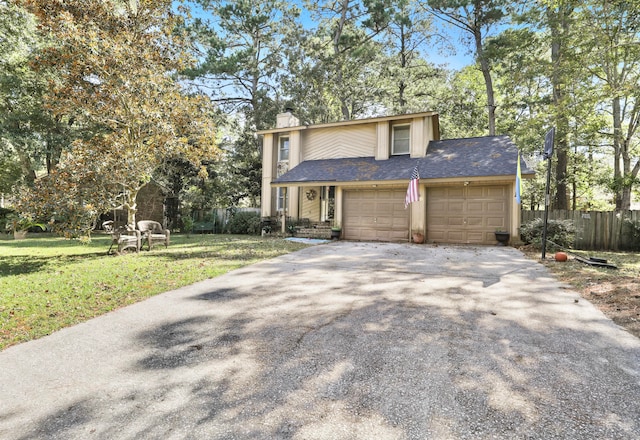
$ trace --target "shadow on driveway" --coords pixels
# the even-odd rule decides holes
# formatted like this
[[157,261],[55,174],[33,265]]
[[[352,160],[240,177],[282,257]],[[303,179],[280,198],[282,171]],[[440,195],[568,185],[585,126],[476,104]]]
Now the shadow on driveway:
[[[533,439],[636,438],[640,430],[640,341],[614,325],[590,304],[555,281],[543,267],[510,248],[440,247],[342,242],[310,248],[160,296],[40,340],[14,347],[0,354],[0,368],[21,367],[27,376],[10,385],[0,412],[0,435],[4,438],[97,438],[320,439],[529,438]],[[46,379],[66,371],[69,377]],[[42,404],[28,403],[39,394]],[[48,358],[41,353],[46,348],[53,352]]]

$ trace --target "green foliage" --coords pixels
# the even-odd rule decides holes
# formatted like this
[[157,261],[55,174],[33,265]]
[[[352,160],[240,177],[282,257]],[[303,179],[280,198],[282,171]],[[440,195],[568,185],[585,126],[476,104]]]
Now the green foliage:
[[[33,64],[38,73],[53,70],[57,73],[56,81],[49,82],[46,98],[48,108],[56,118],[75,118],[86,130],[85,136],[75,140],[45,183],[37,185],[21,207],[53,219],[59,230],[71,235],[86,235],[91,218],[119,204],[129,212],[128,224],[135,224],[136,198],[139,189],[150,181],[152,174],[165,159],[179,157],[199,166],[201,160],[216,157],[215,134],[210,100],[206,97],[186,93],[175,74],[194,62],[184,33],[178,31],[179,16],[173,13],[171,0],[153,0],[142,2],[125,2],[116,7],[110,2],[24,0],[37,17],[40,31],[55,38],[57,44],[46,49]],[[207,171],[200,166],[200,175],[205,176]]]
[[193,231],[194,227],[194,222],[193,218],[189,215],[188,215],[181,217],[183,231],[182,232],[189,234]]
[[[547,226],[547,239],[564,248],[571,248],[574,242],[576,230],[572,220],[549,220]],[[542,241],[544,226],[544,220],[540,218],[535,219],[522,225],[520,229],[521,238],[525,243],[534,245],[540,248]]]
[[19,162],[12,157],[2,157],[0,154],[0,194],[4,194],[11,193],[15,187],[19,185],[23,177],[22,169]]
[[620,246],[622,250],[640,251],[640,222],[635,222],[629,219],[625,219],[623,223],[623,227],[622,234],[626,239],[621,241]]
[[46,230],[46,225],[33,219],[30,215],[24,215],[17,212],[8,212],[4,218],[4,228],[8,232],[36,231],[41,232]]
[[11,215],[15,213],[15,211],[11,209],[5,208],[0,208],[0,233],[6,231],[7,227],[8,219]]
[[261,232],[260,224],[261,226],[260,216],[258,213],[250,212],[235,212],[229,220],[225,228],[227,233],[236,234],[240,234],[259,235]]

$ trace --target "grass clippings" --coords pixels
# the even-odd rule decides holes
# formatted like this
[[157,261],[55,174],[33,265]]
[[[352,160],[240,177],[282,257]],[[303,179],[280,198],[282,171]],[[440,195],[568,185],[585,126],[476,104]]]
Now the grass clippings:
[[246,265],[304,248],[306,245],[275,238],[225,235],[172,235],[169,248],[159,245],[150,251],[128,252],[121,255],[107,255],[111,239],[105,235],[96,236],[89,245],[43,234],[35,234],[24,240],[0,239],[0,350],[12,345],[47,335],[66,326],[73,325],[160,293],[218,276]]
[[[523,249],[527,256],[540,262],[548,268],[559,280],[572,286],[581,296],[594,304],[608,317],[635,336],[640,338],[640,254],[627,252],[583,251],[572,251],[567,262],[554,261],[555,252],[547,252],[546,259],[542,261],[540,252],[529,249]],[[575,260],[574,255],[578,255],[584,258],[594,257],[606,259],[610,263],[616,265],[618,269],[592,266]]]

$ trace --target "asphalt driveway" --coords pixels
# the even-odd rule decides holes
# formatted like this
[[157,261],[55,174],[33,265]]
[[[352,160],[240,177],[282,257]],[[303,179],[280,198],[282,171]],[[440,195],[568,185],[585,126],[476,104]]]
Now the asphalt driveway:
[[493,247],[463,247],[339,242],[310,248],[229,273],[224,276],[167,293],[35,341],[12,347],[0,353],[0,439],[317,439],[640,439],[640,341],[615,325],[590,304],[552,278],[542,265],[525,259],[516,249]]

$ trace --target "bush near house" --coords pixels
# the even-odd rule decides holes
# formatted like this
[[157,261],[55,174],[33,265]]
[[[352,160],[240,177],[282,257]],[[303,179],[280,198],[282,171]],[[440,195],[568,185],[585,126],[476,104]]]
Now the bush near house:
[[[564,248],[572,248],[574,243],[575,231],[575,226],[571,220],[549,220],[547,226],[547,239]],[[532,244],[537,247],[541,246],[544,227],[544,220],[539,217],[529,222],[522,224],[520,230],[522,240],[527,244]]]
[[622,243],[621,248],[625,250],[636,251],[640,250],[640,222],[629,220],[625,220],[623,227],[623,233],[626,238]]
[[252,212],[235,212],[226,225],[226,232],[233,234],[240,234],[259,235],[261,232],[261,220],[259,214]]

